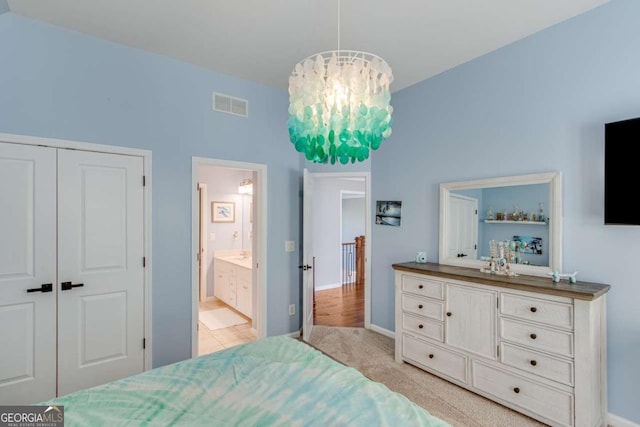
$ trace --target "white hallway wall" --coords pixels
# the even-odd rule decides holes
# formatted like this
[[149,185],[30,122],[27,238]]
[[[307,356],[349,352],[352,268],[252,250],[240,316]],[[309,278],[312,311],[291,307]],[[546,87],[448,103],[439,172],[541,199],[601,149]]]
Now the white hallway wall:
[[340,227],[341,201],[341,190],[365,192],[365,182],[331,177],[315,178],[314,184],[313,219],[313,251],[315,259],[315,287],[326,287],[340,283],[341,279],[341,247],[342,239]]

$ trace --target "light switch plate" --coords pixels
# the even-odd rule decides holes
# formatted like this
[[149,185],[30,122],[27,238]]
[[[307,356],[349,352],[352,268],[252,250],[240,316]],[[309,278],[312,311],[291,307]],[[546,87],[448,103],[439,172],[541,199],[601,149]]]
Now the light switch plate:
[[295,250],[295,242],[293,241],[285,241],[285,252],[294,252]]

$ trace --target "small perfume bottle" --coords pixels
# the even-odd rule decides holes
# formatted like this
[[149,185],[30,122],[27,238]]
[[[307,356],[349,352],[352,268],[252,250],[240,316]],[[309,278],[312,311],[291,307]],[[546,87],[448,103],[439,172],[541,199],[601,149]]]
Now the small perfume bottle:
[[545,221],[544,210],[544,204],[545,203],[541,202],[539,204],[539,210],[538,221]]
[[491,204],[487,212],[487,219],[490,220],[494,220],[494,214],[492,208]]

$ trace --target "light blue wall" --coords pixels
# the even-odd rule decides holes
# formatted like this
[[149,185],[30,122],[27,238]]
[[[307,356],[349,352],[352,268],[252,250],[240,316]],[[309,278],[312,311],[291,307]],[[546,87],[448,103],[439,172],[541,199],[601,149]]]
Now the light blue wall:
[[426,248],[429,261],[437,262],[438,228],[438,184],[443,182],[499,176],[554,171],[563,172],[564,222],[564,271],[578,271],[578,280],[611,284],[612,288],[607,296],[608,316],[608,388],[610,412],[640,424],[639,386],[640,334],[638,261],[640,257],[640,226],[603,226],[603,125],[607,122],[640,116],[640,24],[640,2],[636,0],[615,0],[601,7],[394,94],[394,131],[392,144],[384,145],[372,157],[373,200],[403,200],[402,227],[372,227],[372,323],[394,331],[394,295],[392,263],[413,260],[418,249]]
[[[268,207],[268,335],[289,333],[299,328],[300,316],[288,316],[287,306],[300,300],[299,291],[298,252],[284,253],[284,240],[299,241],[300,157],[291,146],[286,125],[288,100],[286,92],[269,88],[212,72],[171,59],[100,40],[7,13],[0,17],[0,132],[31,135],[153,150],[153,317],[154,365],[158,366],[190,357],[191,343],[191,158],[197,156],[267,164],[269,192],[272,200]],[[246,99],[250,102],[250,119],[212,112],[212,91],[217,91]]]
[[6,0],[0,0],[0,14],[2,14],[9,11],[9,8],[7,3]]

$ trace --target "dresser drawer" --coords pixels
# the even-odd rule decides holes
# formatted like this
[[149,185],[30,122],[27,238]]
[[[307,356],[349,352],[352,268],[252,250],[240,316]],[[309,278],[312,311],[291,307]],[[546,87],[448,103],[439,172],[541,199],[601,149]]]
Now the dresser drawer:
[[500,303],[501,314],[562,328],[573,329],[573,305],[547,300],[506,293],[501,293],[501,305]]
[[526,346],[559,355],[572,357],[574,353],[573,342],[573,334],[557,330],[550,329],[540,326],[502,318],[500,321],[500,337],[504,340],[525,345]]
[[559,359],[531,350],[511,345],[512,344],[502,343],[500,349],[500,361],[505,364],[557,382],[572,386],[573,384],[573,362]]
[[402,275],[402,290],[405,292],[409,292],[436,299],[443,300],[443,282],[418,276]]
[[444,337],[443,328],[443,324],[439,322],[435,322],[424,318],[414,316],[402,313],[402,329],[408,331],[433,339],[442,342]]
[[417,340],[407,335],[403,335],[403,356],[424,366],[435,370],[449,377],[467,383],[467,357],[445,349],[441,347]]
[[472,383],[473,387],[490,394],[502,400],[537,414],[552,421],[554,425],[573,426],[573,397],[570,393],[564,392],[524,378],[491,367],[477,361],[472,361]]
[[405,312],[409,312],[437,320],[442,321],[443,317],[444,307],[443,303],[407,294],[402,294],[402,310]]

